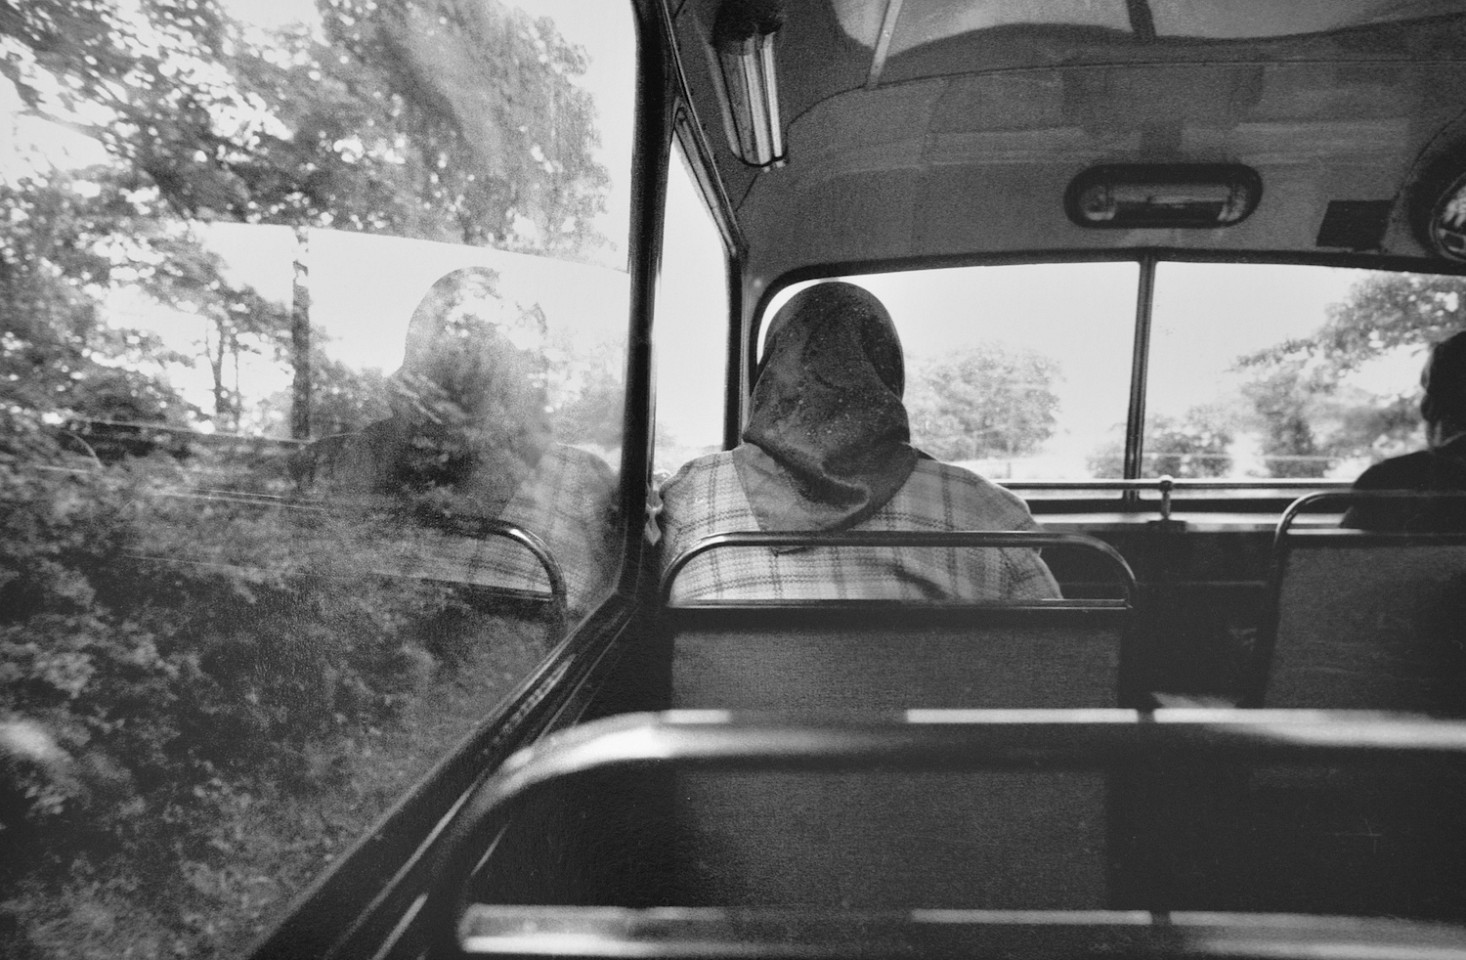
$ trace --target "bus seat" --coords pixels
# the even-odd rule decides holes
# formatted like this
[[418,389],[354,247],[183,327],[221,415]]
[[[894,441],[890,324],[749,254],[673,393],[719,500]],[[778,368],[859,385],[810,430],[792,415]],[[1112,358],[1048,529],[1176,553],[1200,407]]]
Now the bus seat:
[[[1121,692],[1122,649],[1133,612],[1134,578],[1127,564],[1111,547],[1091,538],[1072,534],[963,532],[947,534],[844,534],[834,535],[724,534],[698,543],[669,565],[663,581],[662,620],[671,650],[671,707],[753,710],[1060,707],[1128,706],[1133,697]],[[754,601],[669,604],[673,581],[688,560],[706,551],[796,542],[859,545],[907,544],[930,548],[1028,545],[1081,552],[1101,562],[1113,598],[1006,604],[853,600]]]
[[[1267,611],[1253,659],[1246,705],[1259,706],[1391,710],[1461,716],[1466,704],[1466,534],[1385,533],[1297,527],[1299,512],[1324,497],[1301,498],[1285,514],[1276,534]],[[1341,499],[1360,500],[1359,493]]]
[[[1242,703],[1252,707],[1393,711],[1442,716],[1463,716],[1466,673],[1466,535],[1383,533],[1299,525],[1298,518],[1310,504],[1360,498],[1356,493],[1303,497],[1284,513],[1275,540],[1267,606]],[[1264,768],[1251,771],[1237,788],[1247,807],[1238,829],[1255,849],[1261,865],[1253,879],[1239,888],[1238,909],[1257,901],[1292,906],[1302,902],[1326,902],[1340,913],[1364,910],[1458,920],[1466,916],[1466,884],[1457,853],[1466,842],[1466,828],[1455,811],[1440,804],[1439,796],[1465,788],[1459,777],[1442,780],[1423,768],[1406,777],[1376,769],[1309,771]],[[1370,864],[1369,884],[1359,882],[1361,862]]]
[[1120,705],[1120,650],[1131,611],[1127,606],[1065,601],[1050,608],[960,608],[808,603],[776,609],[688,608],[667,611],[666,624],[671,636],[671,707],[754,710],[822,710],[930,708],[1106,707]]
[[[1466,723],[1405,717],[1299,711],[1160,711],[1153,715],[1104,711],[934,711],[797,718],[696,711],[612,718],[572,729],[520,755],[480,789],[453,830],[504,846],[506,833],[518,833],[520,846],[469,881],[477,857],[473,843],[434,873],[459,909],[471,904],[780,911],[787,916],[876,911],[894,916],[929,910],[1135,911],[1216,911],[1466,920],[1457,847],[1441,832],[1434,845],[1357,823],[1337,835],[1325,861],[1295,860],[1280,828],[1324,830],[1335,813],[1364,811],[1340,774],[1367,769],[1391,772],[1402,789],[1413,784],[1418,839],[1454,817],[1466,768]],[[1252,789],[1216,794],[1155,792],[1149,771],[1227,770],[1243,786],[1259,771],[1283,769],[1312,778],[1325,809],[1304,810],[1300,821],[1258,826]],[[1063,821],[1052,806],[1043,781],[1070,782],[1091,777],[1105,829]],[[549,815],[576,827],[571,841],[551,850],[566,834],[542,829]],[[1172,869],[1183,860],[1193,871],[1178,888]],[[425,915],[446,909],[442,895],[432,894]],[[997,822],[1026,826],[995,831]]]

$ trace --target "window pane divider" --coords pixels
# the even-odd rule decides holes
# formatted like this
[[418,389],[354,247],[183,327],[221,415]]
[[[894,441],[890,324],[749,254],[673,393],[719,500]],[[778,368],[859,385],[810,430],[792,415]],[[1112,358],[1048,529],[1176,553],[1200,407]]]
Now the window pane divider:
[[[1140,273],[1137,290],[1136,317],[1132,362],[1132,371],[1126,429],[1123,477],[1127,479],[1138,479],[1141,475],[1146,392],[1156,269],[1158,259],[1155,254],[1145,254],[1139,260]],[[1133,507],[1138,497],[1137,491],[1127,490],[1122,495],[1122,503],[1127,507]]]

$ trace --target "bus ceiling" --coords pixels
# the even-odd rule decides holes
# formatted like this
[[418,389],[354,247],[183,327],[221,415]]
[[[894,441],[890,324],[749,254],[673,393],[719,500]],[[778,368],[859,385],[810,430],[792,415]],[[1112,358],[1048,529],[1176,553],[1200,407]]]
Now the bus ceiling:
[[[669,6],[690,100],[748,248],[743,281],[749,311],[772,282],[793,271],[843,265],[988,258],[1012,253],[1081,255],[1148,248],[1385,263],[1430,270],[1465,259],[1466,9],[1427,0],[1383,5],[1367,0],[1315,4],[1155,3],[1144,0],[1023,5],[986,0],[816,0],[687,0]],[[1120,228],[1096,229],[1065,206],[1076,180],[1096,169],[1145,169],[1153,183],[1173,185],[1192,169],[1224,167],[1250,178],[1249,215],[1215,220],[1145,216]],[[1236,201],[1221,185],[1194,184],[1189,198],[1201,204]],[[1132,202],[1148,180],[1132,176],[1124,188]]]

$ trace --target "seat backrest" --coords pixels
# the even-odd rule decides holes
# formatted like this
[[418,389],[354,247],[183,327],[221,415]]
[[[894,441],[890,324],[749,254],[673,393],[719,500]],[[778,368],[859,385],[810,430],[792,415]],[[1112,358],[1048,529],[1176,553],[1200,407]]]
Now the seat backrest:
[[1466,544],[1466,534],[1375,533],[1350,530],[1298,528],[1290,523],[1281,527],[1275,546],[1267,613],[1256,649],[1247,704],[1257,706],[1397,710],[1452,715],[1466,713]]
[[[909,535],[876,534],[804,537],[809,543],[861,545],[917,541],[921,547],[1027,545],[1082,550],[1100,561],[1113,586],[1114,599],[1044,601],[1022,604],[988,604],[893,601],[776,601],[664,606],[660,615],[670,642],[672,707],[770,710],[1043,707],[1045,708],[1122,706],[1129,697],[1121,693],[1122,646],[1132,615],[1133,576],[1124,560],[1106,544],[1076,535],[962,533]],[[749,534],[714,537],[685,553],[763,545],[771,535]],[[662,587],[666,598],[680,565],[674,562]]]
[[[703,711],[598,721],[557,738],[563,749],[533,749],[506,766],[502,790],[532,790],[512,822],[523,846],[498,847],[479,884],[456,891],[485,903],[805,909],[810,910],[1058,910],[1245,911],[1466,920],[1466,864],[1459,855],[1466,828],[1458,811],[1466,770],[1466,723],[1340,712],[1217,710],[1207,711],[932,711],[799,718]],[[496,835],[483,821],[454,828],[481,845]],[[482,855],[469,849],[441,877],[468,870]],[[499,804],[507,795],[494,789],[481,798]],[[545,829],[552,814],[564,828]]]
[[934,708],[1099,707],[1120,705],[1121,645],[1131,616],[1128,606],[1065,602],[1049,608],[987,609],[844,604],[804,605],[778,609],[686,609],[667,611],[666,624],[671,636],[671,705],[675,708],[710,708],[752,710],[817,710]]

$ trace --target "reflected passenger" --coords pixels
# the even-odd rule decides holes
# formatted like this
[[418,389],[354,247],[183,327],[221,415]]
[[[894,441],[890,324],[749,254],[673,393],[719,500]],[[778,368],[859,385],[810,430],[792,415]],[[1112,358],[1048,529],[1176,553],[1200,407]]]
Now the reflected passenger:
[[[1007,531],[1039,529],[1022,499],[970,471],[933,460],[911,447],[903,402],[904,368],[901,345],[888,312],[872,294],[852,284],[831,281],[799,292],[772,319],[752,398],[752,415],[737,449],[689,461],[662,489],[663,565],[705,536],[731,531]],[[677,577],[673,600],[884,598],[898,599],[1037,600],[1061,595],[1049,570],[1033,549],[839,548],[725,548],[692,561]]]
[[[437,281],[418,305],[409,323],[403,366],[391,377],[391,416],[354,433],[313,443],[308,468],[315,482],[337,493],[388,496],[429,522],[437,518],[497,519],[522,527],[542,539],[566,576],[569,609],[579,613],[602,594],[614,569],[615,476],[605,462],[594,454],[552,441],[544,384],[547,362],[532,346],[541,332],[533,318],[507,319],[494,309],[494,272],[474,267],[454,271]],[[463,582],[538,592],[549,589],[541,564],[524,548],[502,537],[474,542],[470,555],[440,557]],[[457,553],[464,543],[445,539],[442,549]]]
[[[1434,344],[1421,378],[1424,391],[1420,409],[1426,426],[1427,449],[1385,460],[1366,469],[1354,483],[1354,491],[1397,490],[1466,493],[1466,330]],[[1353,504],[1341,522],[1342,526],[1367,530],[1426,532],[1466,531],[1466,502],[1450,498],[1443,500],[1383,500]]]

